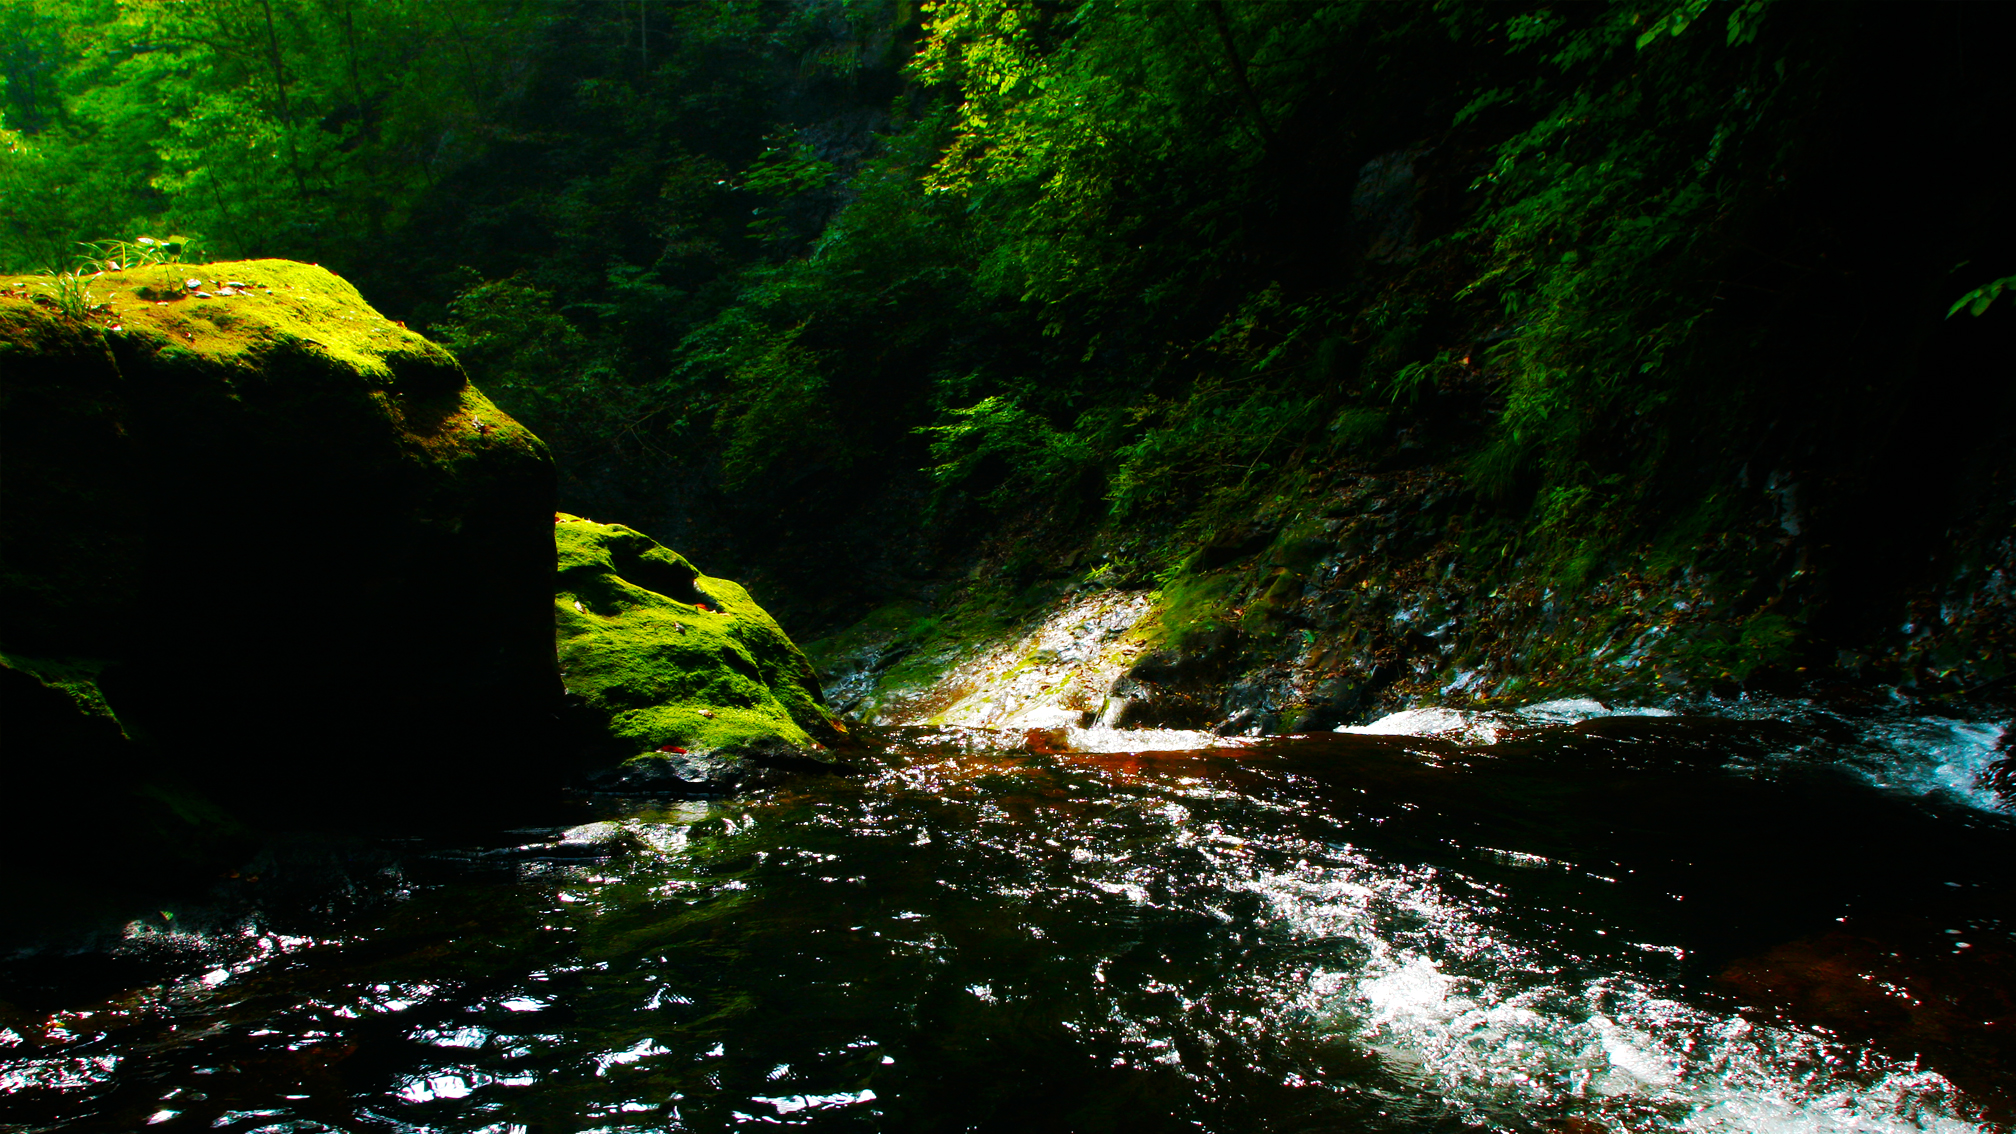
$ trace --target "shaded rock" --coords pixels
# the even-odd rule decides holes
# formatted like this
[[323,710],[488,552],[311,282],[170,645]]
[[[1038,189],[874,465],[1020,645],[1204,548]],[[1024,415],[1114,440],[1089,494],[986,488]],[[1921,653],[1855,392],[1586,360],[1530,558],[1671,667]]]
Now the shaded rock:
[[1251,557],[1263,550],[1274,540],[1275,533],[1272,529],[1254,526],[1244,526],[1219,531],[1200,546],[1191,561],[1191,569],[1198,572],[1208,572]]
[[1238,632],[1229,626],[1220,625],[1189,633],[1174,645],[1144,654],[1128,669],[1126,677],[1137,682],[1161,686],[1172,686],[1208,682],[1221,676],[1235,659],[1238,649]]
[[1230,626],[1216,625],[1188,633],[1172,645],[1143,654],[1113,683],[1097,719],[1108,727],[1148,727],[1189,729],[1207,727],[1219,718],[1219,686],[1239,656],[1239,633]]
[[846,774],[856,770],[808,749],[778,741],[680,753],[647,753],[612,767],[598,768],[588,773],[582,781],[587,790],[621,794],[659,795],[695,799],[722,797],[773,785],[807,774]]
[[1358,719],[1382,683],[1380,678],[1388,675],[1375,674],[1371,675],[1346,674],[1329,677],[1310,690],[1307,701],[1285,717],[1283,731],[1290,733],[1326,732]]
[[832,767],[829,747],[845,737],[826,707],[810,662],[739,584],[703,575],[683,557],[629,528],[562,514],[553,525],[560,575],[552,612],[563,681],[574,704],[573,743],[594,762],[629,761],[591,773],[587,783],[597,790],[649,791],[676,794],[723,794],[765,782],[768,773]]
[[1216,717],[1216,704],[1207,692],[1154,682],[1136,681],[1124,677],[1116,682],[1097,719],[1100,724],[1112,728],[1129,728],[1142,727],[1188,729],[1200,727]]
[[[350,285],[317,266],[267,260],[210,266],[203,274],[252,282],[272,294],[209,299],[185,296],[166,267],[103,275],[93,286],[110,308],[86,322],[12,295],[0,297],[0,652],[24,661],[12,667],[73,695],[86,684],[142,755],[122,755],[140,776],[195,785],[207,796],[258,804],[288,795],[291,807],[389,806],[451,784],[459,794],[515,783],[538,767],[556,690],[549,635],[553,469],[543,445],[475,390],[448,352],[374,312]],[[9,771],[62,756],[29,728],[30,744],[6,746]],[[96,790],[118,785],[81,775]]]
[[1382,262],[1411,259],[1414,254],[1419,218],[1416,203],[1419,191],[1414,163],[1424,152],[1405,149],[1381,155],[1367,162],[1361,169],[1350,200],[1349,238],[1369,261]]

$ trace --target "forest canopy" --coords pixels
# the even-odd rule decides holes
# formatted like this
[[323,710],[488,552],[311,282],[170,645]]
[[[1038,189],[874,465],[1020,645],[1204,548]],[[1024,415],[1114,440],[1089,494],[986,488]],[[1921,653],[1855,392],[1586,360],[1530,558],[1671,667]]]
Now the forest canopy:
[[[1486,541],[1572,580],[1626,553],[1678,564],[1783,480],[1834,486],[1844,533],[1857,515],[1966,475],[1964,453],[1892,434],[1890,423],[1969,396],[1968,377],[1921,368],[1953,324],[1987,317],[2010,264],[2008,179],[1988,168],[2010,101],[1985,50],[2002,18],[1988,6],[1840,6],[1754,0],[1461,3],[776,0],[0,0],[0,261],[14,271],[71,264],[82,241],[176,234],[215,256],[283,255],[328,264],[455,349],[484,388],[556,446],[574,505],[650,493],[689,545],[802,592],[825,572],[789,563],[815,528],[843,563],[895,572],[883,541],[948,537],[1012,514],[1051,530],[1196,532],[1295,500],[1347,464],[1447,460],[1462,468]],[[1911,226],[1860,223],[1887,210],[1915,217]]]

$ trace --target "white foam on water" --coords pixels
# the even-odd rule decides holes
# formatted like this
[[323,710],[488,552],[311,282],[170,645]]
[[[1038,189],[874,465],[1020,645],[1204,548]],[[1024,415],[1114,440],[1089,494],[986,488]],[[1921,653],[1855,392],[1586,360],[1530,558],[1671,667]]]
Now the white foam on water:
[[1380,865],[1347,848],[1332,848],[1324,866],[1304,861],[1291,874],[1256,874],[1246,884],[1303,936],[1340,941],[1338,956],[1363,959],[1291,977],[1283,994],[1317,1030],[1377,1052],[1387,1069],[1445,1104],[1462,1120],[1496,1128],[1536,1113],[1567,1111],[1630,1134],[1697,1131],[1739,1134],[1982,1134],[1992,1129],[1959,1116],[1969,1111],[1961,1092],[1935,1072],[1839,1043],[1823,1033],[1763,1024],[1680,1002],[1656,984],[1628,974],[1564,980],[1568,960],[1502,940],[1454,895],[1468,889],[1431,870]]
[[1141,728],[1113,728],[1095,726],[1090,728],[1069,728],[1065,730],[1066,744],[1071,751],[1089,753],[1116,753],[1162,751],[1194,751],[1215,748],[1244,748],[1253,742],[1250,738],[1223,737],[1207,732],[1192,730]]
[[1404,710],[1385,716],[1367,725],[1338,727],[1335,732],[1367,735],[1440,737],[1486,744],[1496,743],[1507,730],[1504,714],[1434,707]]
[[[1798,725],[1828,725],[1830,732],[1854,737],[1845,742],[1791,744],[1767,759],[1767,763],[1810,764],[1816,757],[1854,772],[1878,787],[1918,796],[1936,796],[1980,810],[2007,813],[2013,808],[1987,785],[1987,774],[2000,754],[1997,747],[2009,726],[2006,722],[1894,714],[1874,719],[1849,719],[1810,701],[1744,697],[1731,701],[1712,701],[1687,711],[1739,720],[1772,720]],[[1338,727],[1335,732],[1365,735],[1426,737],[1492,746],[1516,731],[1570,725],[1603,717],[1676,717],[1674,710],[1645,706],[1609,705],[1592,698],[1567,698],[1503,710],[1469,710],[1426,706],[1392,713],[1367,725]]]
[[1924,1134],[1981,1134],[1990,1128],[1956,1117],[1961,1095],[1945,1078],[1899,1062],[1852,1054],[1816,1034],[1756,1025],[1679,1004],[1634,981],[1612,977],[1576,986],[1448,975],[1420,954],[1404,949],[1336,991],[1316,997],[1331,1026],[1378,1050],[1465,1116],[1488,1122],[1540,1106],[1570,1106],[1634,1132],[1715,1130],[1748,1134]]
[[1538,724],[1565,724],[1606,717],[1669,717],[1675,714],[1664,708],[1637,706],[1611,706],[1590,698],[1558,699],[1521,707],[1511,711],[1521,720]]
[[1488,745],[1497,743],[1515,730],[1569,724],[1605,717],[1668,717],[1675,714],[1663,708],[1636,706],[1612,706],[1588,697],[1548,701],[1508,710],[1468,710],[1443,707],[1414,708],[1387,715],[1367,725],[1338,727],[1335,732],[1371,735],[1434,737],[1462,742]]
[[102,1054],[89,1056],[59,1056],[19,1060],[0,1069],[0,1093],[10,1094],[28,1090],[64,1091],[90,1087],[108,1081],[122,1060],[119,1055]]
[[1848,741],[1787,751],[1782,759],[1809,763],[1814,753],[1886,790],[1922,797],[1934,797],[1983,811],[2007,814],[2014,808],[1988,787],[1985,777],[2001,754],[1997,750],[2011,723],[2006,719],[1971,719],[1914,714],[1902,705],[1878,717],[1848,717],[1810,700],[1744,696],[1726,701],[1713,701],[1704,707],[1709,714],[1743,720],[1767,720],[1807,726],[1826,726],[1828,733],[1850,735]]
[[1857,751],[1851,751],[1846,764],[1878,785],[1922,796],[1942,796],[1981,810],[2007,810],[2006,804],[1987,786],[1986,775],[1998,755],[1997,748],[2008,726],[1989,722],[1970,722],[1931,717],[1916,717],[1879,723],[1865,732]]
[[[878,1095],[872,1090],[865,1089],[860,1091],[835,1093],[826,1095],[806,1095],[771,1097],[754,1096],[750,1101],[771,1106],[779,1116],[807,1110],[820,1110],[837,1107],[855,1106],[875,1101]],[[735,1111],[737,1118],[743,1121],[755,1120],[751,1116]]]

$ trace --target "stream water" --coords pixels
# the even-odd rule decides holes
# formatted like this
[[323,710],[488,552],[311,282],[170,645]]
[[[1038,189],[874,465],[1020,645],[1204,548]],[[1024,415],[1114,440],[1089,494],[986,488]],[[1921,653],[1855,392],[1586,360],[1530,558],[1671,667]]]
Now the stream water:
[[1621,715],[1573,701],[1513,714],[1414,714],[1359,732],[1170,752],[1203,737],[1104,733],[1009,744],[987,734],[892,730],[875,736],[860,770],[729,802],[576,799],[549,826],[475,840],[348,847],[342,883],[134,922],[107,952],[19,955],[0,969],[0,1130],[553,1132],[801,1127],[871,1131],[1855,1132],[2005,1130],[2015,1112],[2016,820],[1975,787],[2000,727],[1898,712],[1849,720],[1809,706],[1726,707],[1715,716]]

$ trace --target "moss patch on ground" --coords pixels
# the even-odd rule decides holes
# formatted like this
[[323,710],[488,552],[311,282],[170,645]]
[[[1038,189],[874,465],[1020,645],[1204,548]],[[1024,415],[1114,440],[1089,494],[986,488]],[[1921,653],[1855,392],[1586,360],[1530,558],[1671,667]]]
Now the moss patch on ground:
[[[82,311],[67,311],[55,301],[57,278],[26,275],[0,277],[0,324],[9,340],[45,337],[68,326],[98,329],[115,342],[133,342],[163,356],[182,350],[216,367],[245,372],[269,372],[277,349],[373,388],[455,387],[464,384],[459,366],[445,349],[373,310],[353,285],[320,266],[275,259],[196,264],[162,264],[82,278]],[[509,435],[531,436],[519,426],[499,422]]]
[[98,680],[106,664],[102,659],[55,659],[33,658],[0,652],[0,669],[13,670],[32,678],[45,687],[66,696],[75,711],[89,718],[100,718],[117,724],[117,718],[106,701]]
[[786,748],[813,755],[842,736],[823,702],[816,677],[804,654],[738,583],[703,575],[688,560],[628,527],[559,514],[553,527],[559,571],[554,609],[556,639],[564,684],[606,732],[616,754],[648,757],[667,746],[699,753],[760,754]]

